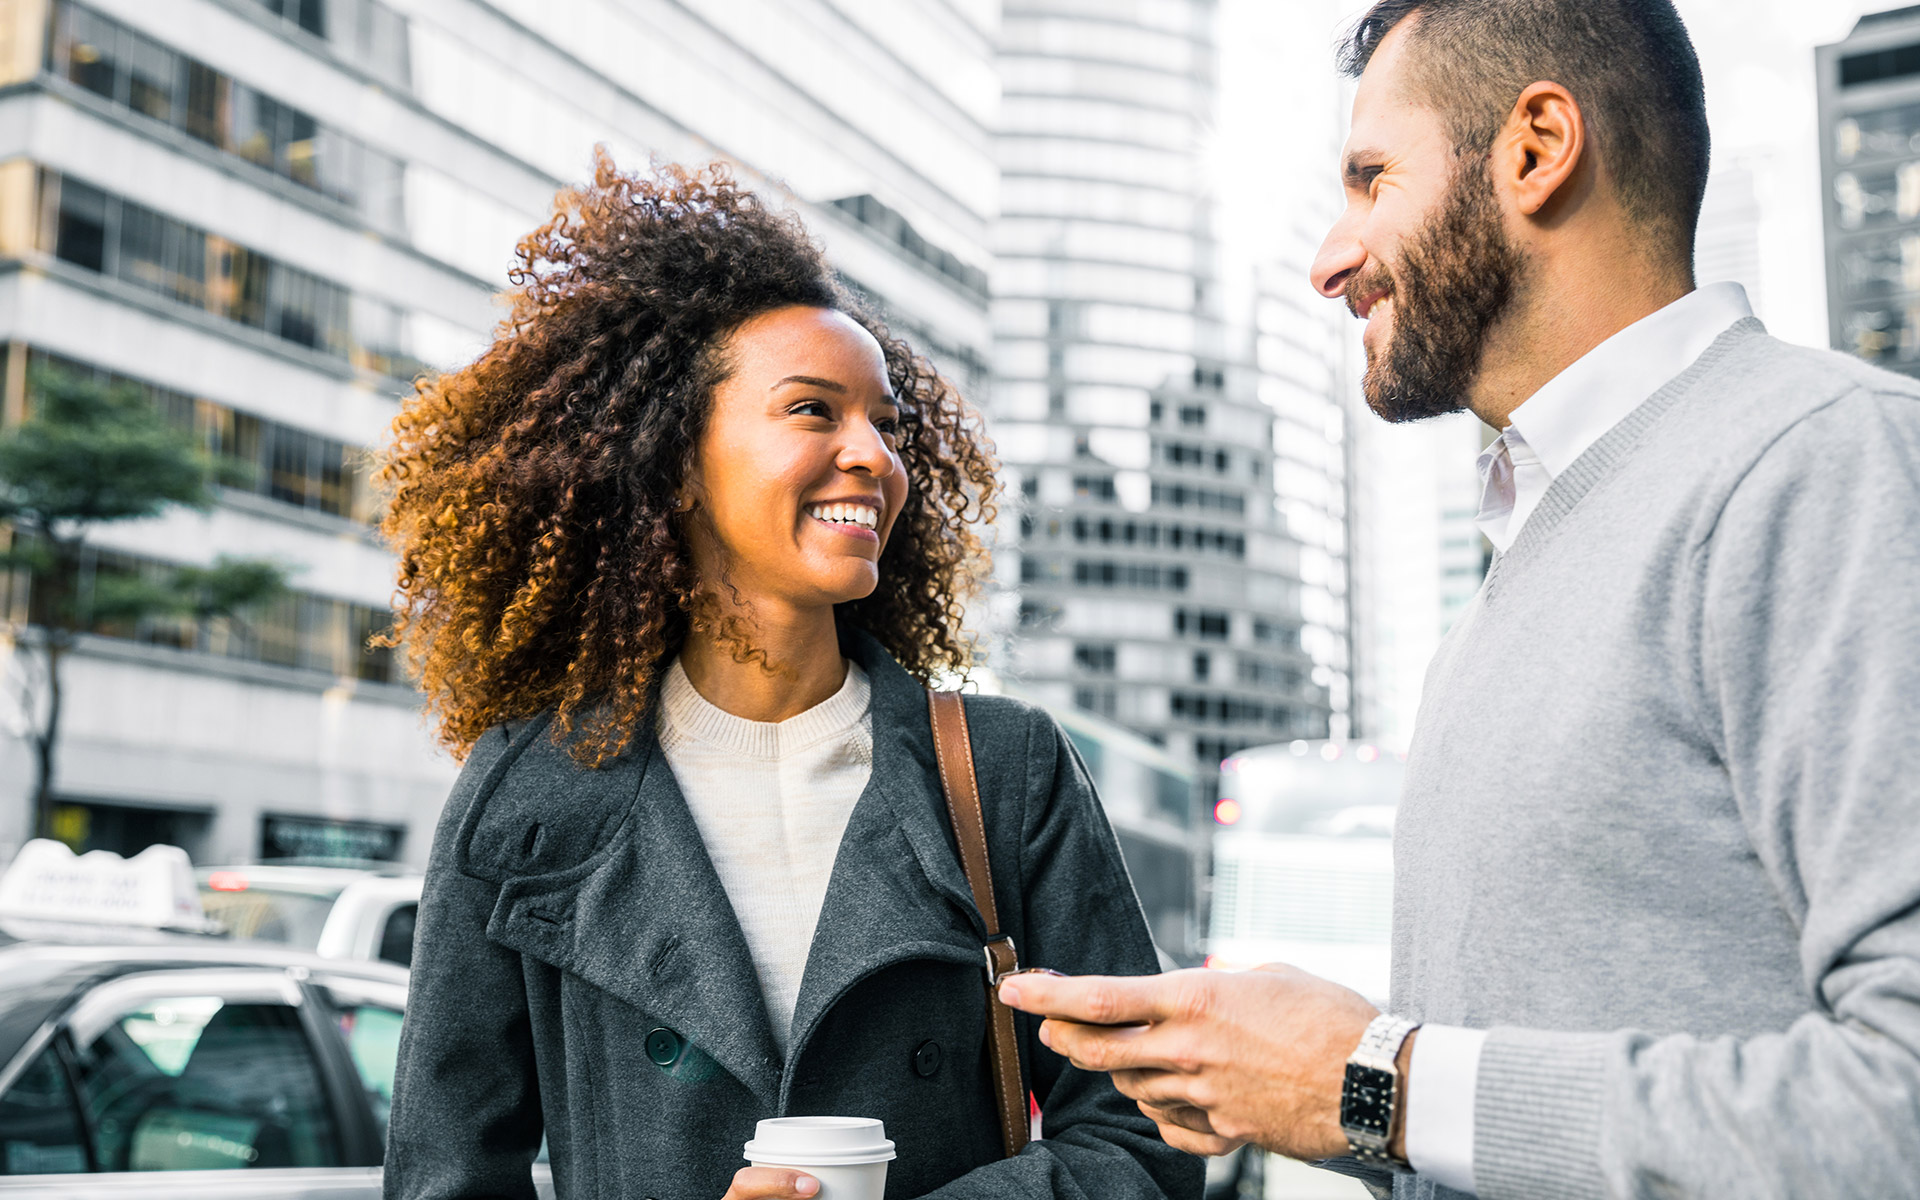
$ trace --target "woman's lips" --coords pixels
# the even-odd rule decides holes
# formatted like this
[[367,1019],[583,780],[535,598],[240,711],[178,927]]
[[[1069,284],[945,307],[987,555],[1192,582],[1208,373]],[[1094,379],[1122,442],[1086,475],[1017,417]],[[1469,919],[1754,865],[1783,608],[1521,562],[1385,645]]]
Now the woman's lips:
[[858,525],[833,521],[826,521],[809,514],[808,519],[833,531],[855,539],[873,543],[877,543],[879,539],[877,531]]

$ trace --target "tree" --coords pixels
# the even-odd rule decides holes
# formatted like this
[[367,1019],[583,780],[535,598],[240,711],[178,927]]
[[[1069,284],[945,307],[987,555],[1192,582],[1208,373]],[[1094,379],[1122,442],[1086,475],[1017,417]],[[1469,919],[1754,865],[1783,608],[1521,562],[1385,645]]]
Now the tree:
[[233,467],[220,464],[200,448],[190,434],[175,427],[138,388],[128,384],[108,385],[67,371],[38,367],[30,374],[31,411],[25,420],[0,432],[0,519],[13,527],[13,546],[0,556],[0,565],[29,571],[33,593],[28,624],[35,635],[15,640],[30,655],[38,651],[43,699],[29,686],[26,735],[37,755],[33,831],[42,837],[50,833],[55,758],[62,707],[61,666],[81,632],[165,615],[191,619],[202,647],[212,621],[273,598],[285,588],[285,571],[268,561],[221,558],[212,566],[165,569],[151,573],[96,573],[89,570],[88,538],[102,525],[157,516],[175,505],[205,510],[216,500],[215,482],[233,482]]

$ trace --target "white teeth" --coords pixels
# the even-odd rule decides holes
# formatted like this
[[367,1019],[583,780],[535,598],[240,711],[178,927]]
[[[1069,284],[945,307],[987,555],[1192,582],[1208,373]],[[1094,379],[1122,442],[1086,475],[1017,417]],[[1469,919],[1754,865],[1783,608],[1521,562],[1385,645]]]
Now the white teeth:
[[825,522],[856,525],[869,529],[877,529],[878,511],[865,505],[849,504],[811,505],[807,511],[812,517]]

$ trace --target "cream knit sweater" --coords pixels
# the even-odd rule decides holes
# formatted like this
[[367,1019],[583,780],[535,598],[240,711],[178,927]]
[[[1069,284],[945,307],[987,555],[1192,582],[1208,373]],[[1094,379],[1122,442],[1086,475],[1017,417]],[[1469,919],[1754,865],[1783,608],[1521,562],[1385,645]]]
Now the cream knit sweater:
[[731,715],[701,697],[676,659],[662,684],[660,743],[745,935],[775,1038],[783,1055],[787,1052],[791,1022],[815,928],[847,821],[873,767],[869,681],[861,668],[849,661],[845,683],[835,695],[806,711],[780,722],[758,722]]

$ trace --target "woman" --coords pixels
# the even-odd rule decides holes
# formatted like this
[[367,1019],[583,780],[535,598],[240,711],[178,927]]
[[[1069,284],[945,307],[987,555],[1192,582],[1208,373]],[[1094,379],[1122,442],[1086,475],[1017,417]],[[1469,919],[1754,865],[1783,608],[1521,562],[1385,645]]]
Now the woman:
[[[1019,1026],[1029,1086],[1041,1104],[1046,1138],[1005,1160],[987,1068],[981,927],[945,816],[922,686],[933,673],[966,666],[960,605],[981,553],[969,523],[989,514],[992,463],[975,418],[949,385],[844,291],[794,219],[769,212],[719,170],[622,175],[602,155],[593,185],[561,193],[553,220],[522,243],[511,314],[478,362],[423,386],[399,418],[384,476],[395,492],[386,528],[402,553],[396,628],[451,749],[468,758],[437,831],[422,905],[389,1142],[386,1191],[390,1197],[530,1196],[529,1165],[545,1132],[560,1195],[725,1200],[814,1195],[804,1174],[740,1167],[757,1119],[791,1113],[879,1117],[898,1146],[888,1197],[1188,1197],[1200,1192],[1199,1164],[1169,1149],[1105,1077],[1076,1071]],[[1002,923],[1028,961],[1069,971],[1151,972],[1156,959],[1109,830],[1078,761],[1045,714],[1010,701],[976,696],[968,704]]]

